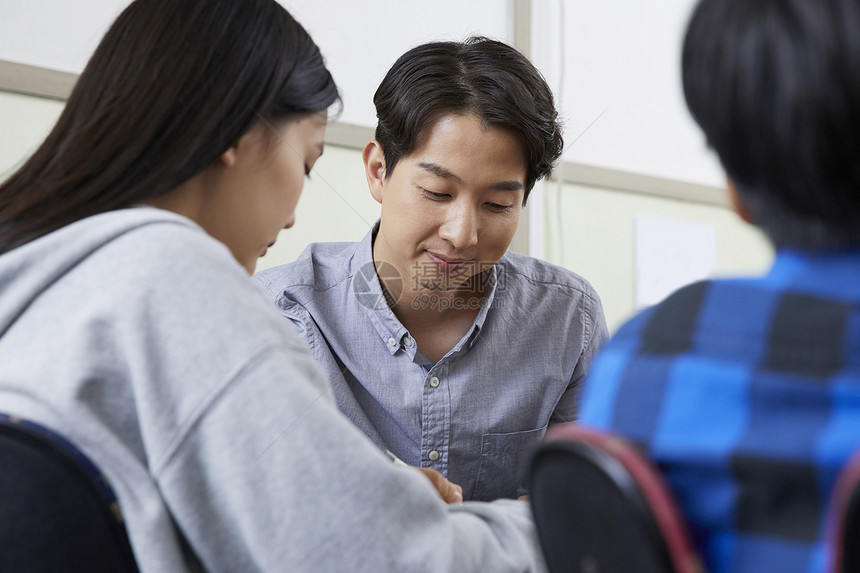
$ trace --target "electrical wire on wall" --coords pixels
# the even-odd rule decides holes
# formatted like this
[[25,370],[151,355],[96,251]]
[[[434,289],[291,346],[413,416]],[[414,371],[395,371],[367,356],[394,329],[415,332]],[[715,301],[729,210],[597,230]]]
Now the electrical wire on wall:
[[[557,253],[556,262],[565,267],[565,219],[563,214],[565,169],[564,151],[555,170],[555,224],[558,230],[553,234],[558,242],[552,252]],[[559,117],[566,119],[562,111],[564,106],[566,66],[566,33],[565,0],[558,0],[558,21],[559,25],[558,32],[558,73],[556,93],[557,97],[556,105]],[[570,148],[593,127],[596,122],[608,111],[610,106],[608,105],[598,115],[572,138],[565,143],[565,151]]]
[[[559,160],[555,171],[556,187],[556,212],[557,260],[558,264],[565,266],[564,245],[564,221],[562,205],[562,200],[564,188],[564,160],[563,155]],[[565,25],[566,21],[565,17],[564,0],[558,0],[559,44],[559,63],[557,97],[556,105],[559,116],[563,117],[562,111],[564,103],[564,94],[566,59]]]

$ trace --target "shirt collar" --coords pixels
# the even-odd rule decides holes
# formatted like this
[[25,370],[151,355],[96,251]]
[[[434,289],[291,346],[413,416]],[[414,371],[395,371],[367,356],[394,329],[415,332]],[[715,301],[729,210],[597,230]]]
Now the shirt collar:
[[350,274],[353,278],[352,294],[363,311],[373,325],[380,338],[392,355],[402,348],[414,352],[414,343],[408,346],[405,339],[408,332],[391,310],[387,302],[377,275],[373,259],[372,248],[373,240],[379,228],[378,220],[358,245],[354,256],[351,260]]
[[491,267],[484,271],[487,275],[484,287],[484,296],[481,302],[481,307],[474,323],[474,328],[475,336],[482,329],[489,311],[495,300],[497,290],[500,290],[499,285],[504,281],[499,279],[501,274],[500,265],[497,263]]

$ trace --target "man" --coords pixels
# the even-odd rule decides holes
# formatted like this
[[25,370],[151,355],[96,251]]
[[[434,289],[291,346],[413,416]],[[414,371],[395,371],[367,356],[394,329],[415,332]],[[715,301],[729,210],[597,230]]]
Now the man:
[[571,272],[525,256],[506,252],[533,183],[549,174],[563,147],[552,94],[541,75],[521,53],[498,41],[475,37],[463,43],[440,42],[422,45],[401,56],[383,80],[374,97],[379,121],[375,138],[362,151],[369,189],[381,206],[381,219],[360,243],[311,244],[296,262],[259,273],[256,277],[301,332],[329,374],[340,409],[380,447],[389,450],[410,465],[434,469],[462,487],[464,499],[485,500],[523,495],[523,473],[532,449],[541,439],[548,424],[576,418],[578,391],[592,357],[607,333],[599,297],[585,280]]
[[702,282],[682,289],[627,323],[600,354],[583,395],[582,423],[616,432],[641,445],[666,473],[709,572],[824,572],[824,515],[836,474],[860,442],[860,83],[856,72],[860,63],[860,5],[854,0],[700,0],[688,25],[683,52],[683,83],[688,107],[729,175],[729,193],[740,217],[761,227],[778,251],[772,270],[762,278]]

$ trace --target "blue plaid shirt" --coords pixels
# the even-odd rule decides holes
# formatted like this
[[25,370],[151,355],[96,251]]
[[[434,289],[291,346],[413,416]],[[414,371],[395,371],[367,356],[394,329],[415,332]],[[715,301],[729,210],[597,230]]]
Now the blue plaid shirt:
[[860,443],[860,251],[810,256],[781,251],[768,275],[757,279],[700,282],[682,289],[625,324],[597,357],[584,391],[580,422],[620,434],[641,445],[667,476],[710,573],[815,572],[824,571],[824,517],[836,475]]
[[372,230],[360,243],[318,243],[310,245],[296,262],[260,272],[255,277],[298,329],[329,376],[339,408],[381,448],[387,448],[410,465],[434,468],[463,488],[464,499],[487,500],[521,495],[524,473],[533,450],[540,442],[549,423],[575,420],[581,384],[592,358],[607,335],[602,306],[592,287],[577,274],[532,258],[508,252],[491,270],[489,289],[473,326],[448,354],[434,364],[422,356],[411,335],[390,309],[382,293],[372,260]]

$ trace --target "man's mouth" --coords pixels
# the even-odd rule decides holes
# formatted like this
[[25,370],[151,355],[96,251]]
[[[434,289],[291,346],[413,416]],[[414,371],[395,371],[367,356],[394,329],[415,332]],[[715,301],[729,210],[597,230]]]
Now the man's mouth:
[[428,251],[426,251],[428,258],[438,267],[447,271],[455,271],[464,268],[470,261],[467,260],[450,258],[445,256]]

